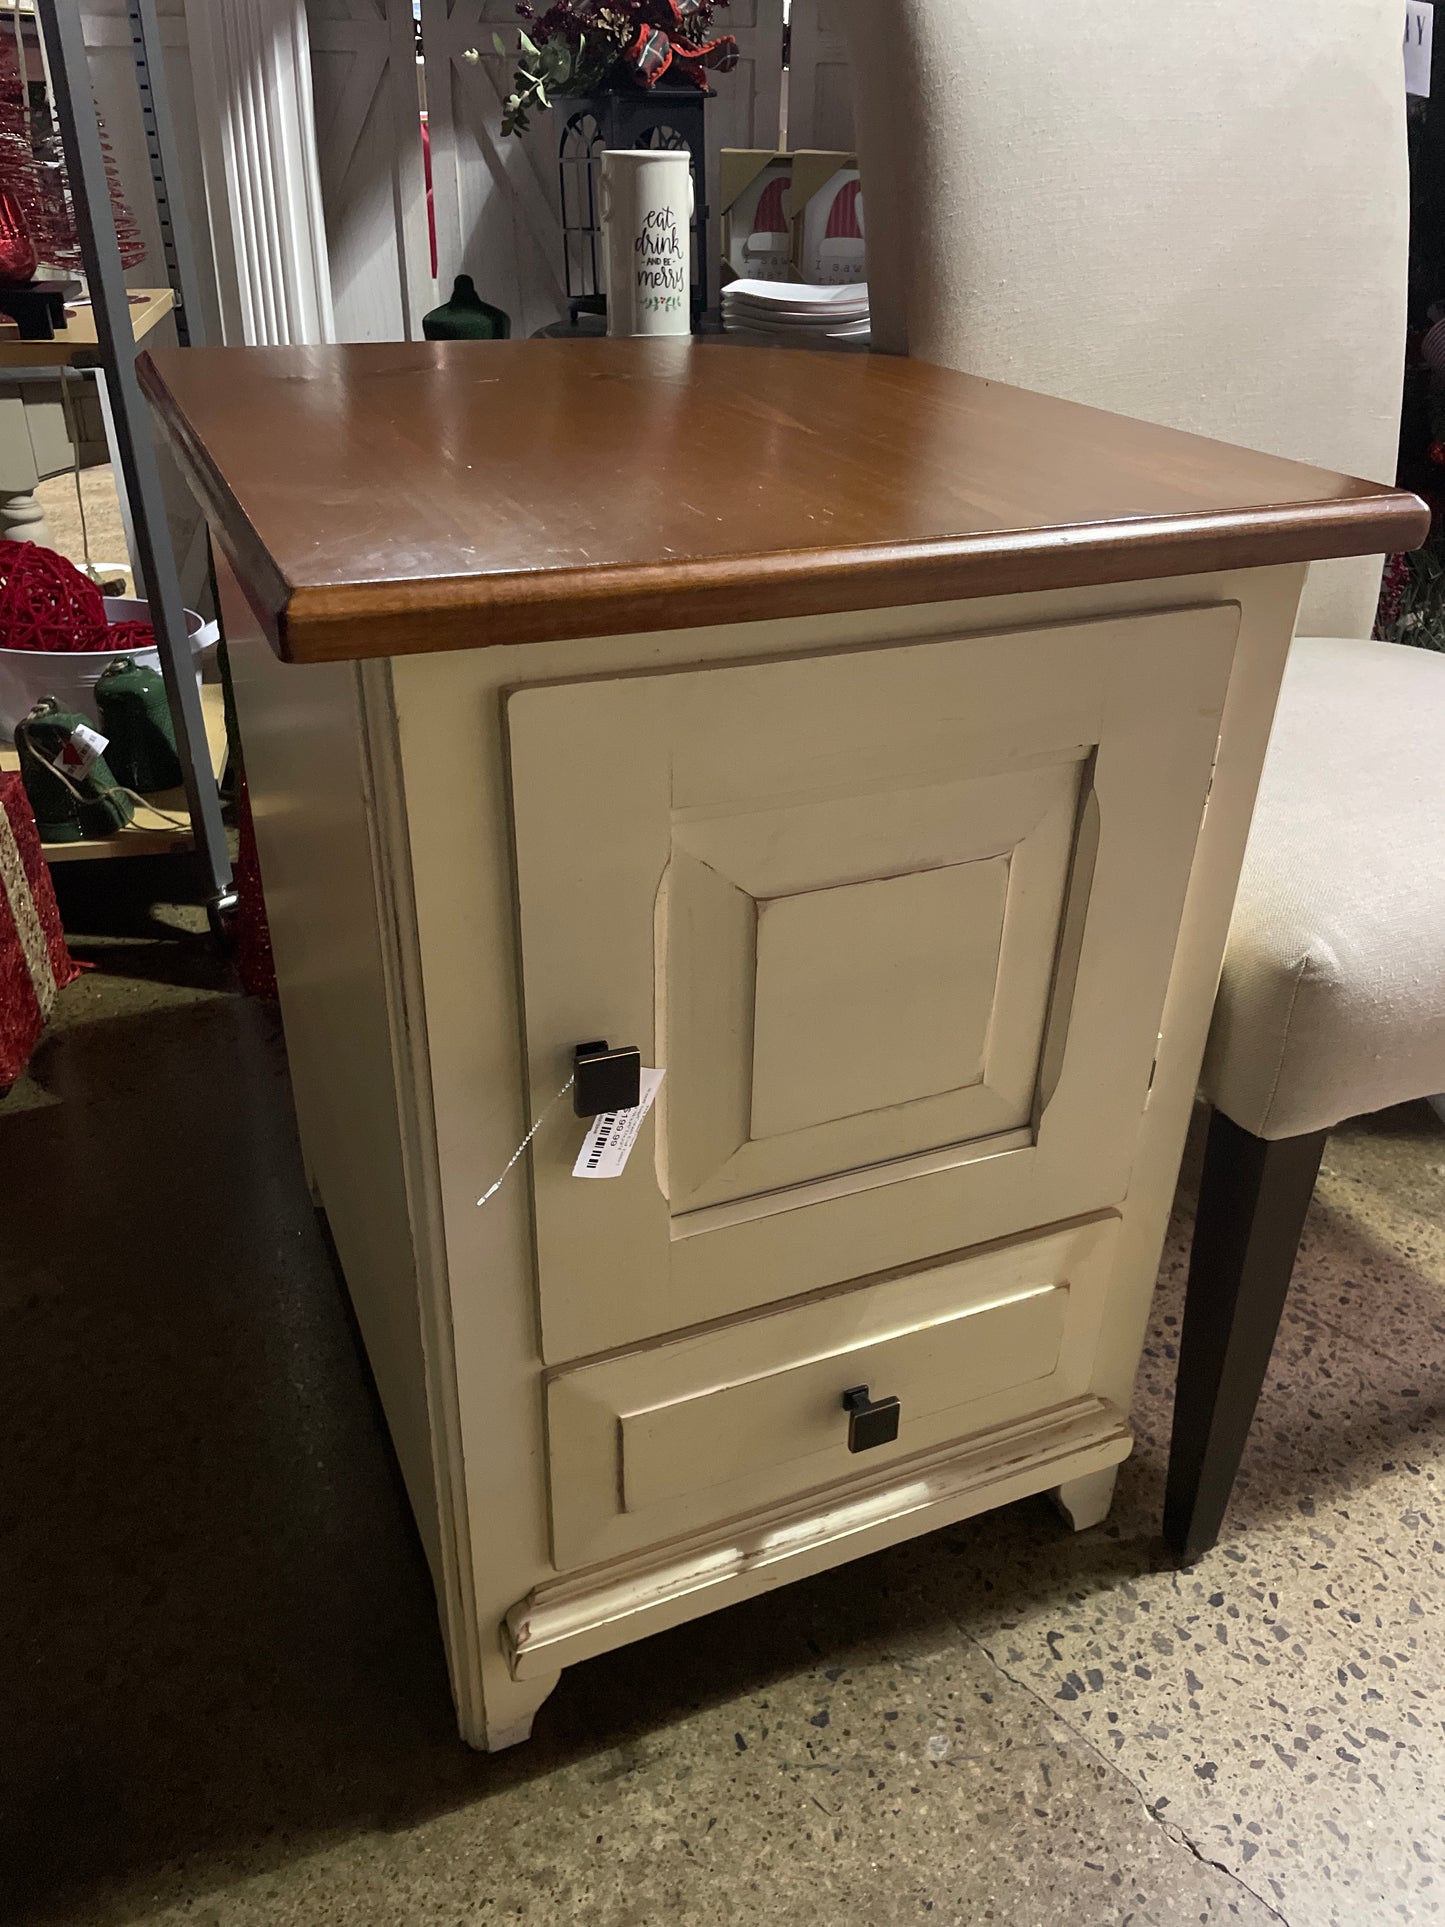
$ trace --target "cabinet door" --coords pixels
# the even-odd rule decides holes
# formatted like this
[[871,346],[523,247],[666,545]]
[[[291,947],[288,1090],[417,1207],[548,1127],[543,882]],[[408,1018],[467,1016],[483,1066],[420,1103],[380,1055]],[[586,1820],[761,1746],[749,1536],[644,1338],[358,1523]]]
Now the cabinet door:
[[667,1073],[657,1108],[621,1179],[584,1183],[569,1176],[582,1126],[555,1111],[533,1145],[535,1217],[544,1354],[553,1364],[1108,1206],[1124,1196],[1154,1061],[1160,1017],[1237,634],[1238,610],[1228,605],[949,640],[518,689],[508,702],[528,1065],[538,1110],[566,1078],[573,1044],[593,1037],[634,1044]]

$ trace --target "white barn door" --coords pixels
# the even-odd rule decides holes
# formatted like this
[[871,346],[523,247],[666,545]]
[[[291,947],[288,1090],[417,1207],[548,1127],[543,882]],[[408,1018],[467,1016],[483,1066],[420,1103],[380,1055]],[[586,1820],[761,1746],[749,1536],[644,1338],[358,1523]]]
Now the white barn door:
[[[525,336],[559,319],[566,311],[556,158],[560,124],[555,114],[537,114],[529,135],[502,137],[503,104],[511,86],[518,21],[513,0],[423,0],[421,10],[438,250],[438,284],[444,299],[456,272],[470,273],[481,295],[511,315],[514,336]],[[497,55],[492,35],[501,34],[508,52]]]
[[715,31],[732,33],[739,44],[739,65],[730,73],[711,76],[717,96],[707,107],[707,146],[711,215],[709,239],[710,284],[715,302],[719,281],[721,203],[719,192],[720,153],[723,148],[778,149],[782,143],[783,0],[735,0],[715,17]]
[[356,341],[421,337],[421,316],[436,302],[429,258],[418,83],[411,0],[307,0],[316,120],[316,143],[324,204],[337,340]]
[[721,147],[775,149],[780,143],[783,42],[783,0],[735,0],[715,16],[714,33],[732,33],[739,45],[739,65],[730,73],[709,76],[718,96],[708,104],[710,166]]
[[[147,251],[145,260],[126,276],[131,286],[163,287],[167,276],[154,202],[125,0],[86,0],[81,16],[96,99],[112,145],[125,197],[134,213]],[[157,0],[163,65],[182,162],[182,180],[170,183],[171,193],[182,195],[194,242],[201,288],[202,319],[208,339],[219,340],[219,310],[211,264],[208,216],[203,180],[184,0]]]
[[850,152],[856,147],[850,67],[837,0],[792,0],[788,111],[788,145],[795,150],[803,148]]

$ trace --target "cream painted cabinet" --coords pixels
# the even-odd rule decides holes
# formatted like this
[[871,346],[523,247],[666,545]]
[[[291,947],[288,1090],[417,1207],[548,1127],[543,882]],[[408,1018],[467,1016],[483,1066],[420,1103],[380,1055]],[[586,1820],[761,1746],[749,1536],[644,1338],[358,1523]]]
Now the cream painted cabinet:
[[[1042,1490],[1082,1529],[1107,1512],[1248,823],[1307,560],[1407,545],[1424,527],[1414,498],[905,362],[655,343],[541,343],[186,352],[153,364],[145,379],[211,523],[304,1153],[340,1255],[435,1578],[463,1735],[490,1748],[520,1740],[566,1665],[800,1576]],[[624,1171],[605,1182],[571,1175],[585,1128],[565,1089],[578,1043],[635,1044],[665,1078]]]

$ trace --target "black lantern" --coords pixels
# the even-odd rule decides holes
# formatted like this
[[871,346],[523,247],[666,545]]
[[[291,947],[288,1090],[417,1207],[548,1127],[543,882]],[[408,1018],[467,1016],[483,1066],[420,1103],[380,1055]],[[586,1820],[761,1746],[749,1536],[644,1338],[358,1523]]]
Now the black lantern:
[[560,200],[565,262],[565,285],[573,324],[581,314],[606,312],[605,279],[601,241],[601,156],[606,149],[688,150],[691,154],[695,205],[692,227],[692,313],[694,330],[707,306],[707,258],[708,208],[705,136],[705,105],[715,93],[690,85],[659,85],[651,89],[629,88],[586,98],[560,99],[556,104],[563,125],[559,146]]

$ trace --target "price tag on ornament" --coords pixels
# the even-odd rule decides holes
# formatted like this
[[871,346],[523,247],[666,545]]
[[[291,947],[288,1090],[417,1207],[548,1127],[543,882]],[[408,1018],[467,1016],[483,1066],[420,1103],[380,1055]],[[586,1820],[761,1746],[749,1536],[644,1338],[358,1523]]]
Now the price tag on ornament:
[[56,759],[58,768],[74,783],[87,777],[108,746],[108,739],[85,724],[76,724]]
[[641,1072],[640,1101],[636,1107],[602,1114],[594,1119],[584,1138],[572,1175],[579,1178],[604,1179],[619,1177],[625,1168],[643,1123],[653,1103],[664,1076],[664,1071],[644,1067]]
[[1430,97],[1433,48],[1433,5],[1424,0],[1410,0],[1407,11],[1404,51],[1407,94],[1425,98]]

